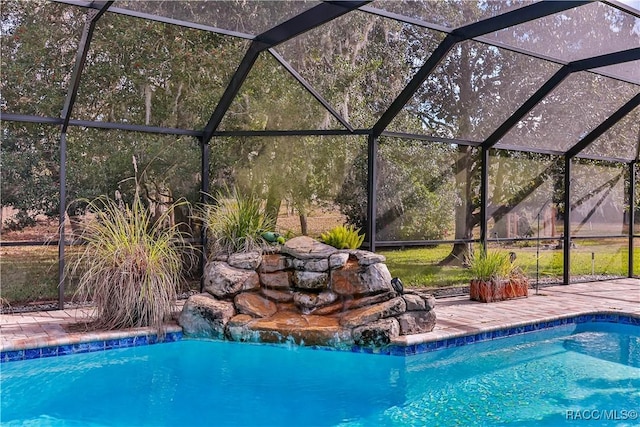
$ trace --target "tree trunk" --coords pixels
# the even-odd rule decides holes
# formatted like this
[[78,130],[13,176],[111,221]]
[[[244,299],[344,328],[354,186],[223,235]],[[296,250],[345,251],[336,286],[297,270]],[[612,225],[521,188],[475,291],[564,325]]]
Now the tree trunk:
[[267,197],[265,208],[265,212],[272,221],[273,221],[274,226],[277,222],[278,216],[280,210],[282,199],[277,193],[277,191],[273,188],[275,187],[270,185]]
[[[473,202],[473,148],[469,146],[458,146],[457,150],[458,154],[454,167],[456,189],[460,199],[460,203],[455,209],[455,239],[471,239],[474,225],[477,220],[473,214],[474,209]],[[469,245],[465,243],[456,243],[448,256],[438,264],[442,266],[464,266],[469,255]],[[461,134],[467,134],[474,128],[471,120],[472,116],[464,103],[458,102],[453,106],[461,119],[459,126]],[[473,76],[471,56],[468,47],[462,46],[460,53],[460,72],[462,76]],[[474,90],[471,78],[463,78],[460,82],[460,100],[472,99]]]
[[307,236],[308,234],[308,223],[306,214],[302,214],[302,212],[299,216],[300,220],[301,230],[302,235]]
[[[459,157],[455,164],[454,169],[457,190],[461,200],[461,203],[455,207],[455,239],[471,239],[473,228],[477,220],[473,214],[474,208],[472,198],[472,165],[473,167],[472,147],[466,146],[458,146]],[[455,243],[451,252],[446,258],[439,262],[439,266],[464,266],[469,255],[469,245],[466,243]]]

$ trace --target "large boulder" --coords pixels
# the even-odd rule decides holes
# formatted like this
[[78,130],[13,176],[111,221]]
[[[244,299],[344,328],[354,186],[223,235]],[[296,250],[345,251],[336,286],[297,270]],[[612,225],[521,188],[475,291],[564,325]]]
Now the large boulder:
[[434,329],[436,321],[436,316],[434,311],[410,311],[396,317],[400,328],[400,335],[416,334],[430,332]]
[[290,272],[284,271],[275,271],[277,272],[265,273],[259,273],[260,281],[263,286],[267,288],[278,289],[282,290],[289,289],[291,286]]
[[327,273],[314,272],[306,271],[295,271],[293,274],[293,284],[298,288],[312,290],[310,289],[321,290],[327,288],[329,276]]
[[389,344],[392,338],[398,337],[400,329],[398,322],[395,318],[386,318],[365,325],[354,328],[352,333],[355,343],[361,346],[379,348]]
[[279,254],[266,254],[262,256],[262,261],[259,267],[258,271],[260,274],[267,273],[271,273],[281,271],[287,269],[289,266],[289,259],[283,255]]
[[392,317],[405,312],[406,310],[406,303],[402,297],[397,297],[395,298],[375,305],[362,307],[348,312],[341,316],[341,325],[343,326],[352,328],[376,321],[382,318]]
[[224,262],[214,261],[208,263],[205,268],[204,275],[204,290],[214,296],[222,299],[231,298],[240,292],[259,288],[259,276],[255,271],[235,268]]
[[245,292],[237,295],[234,300],[235,307],[238,312],[256,317],[268,317],[276,313],[277,307],[274,302],[254,292]]
[[282,252],[290,255],[295,258],[304,260],[309,259],[316,259],[327,258],[338,250],[333,247],[317,241],[307,236],[300,236],[288,240],[283,246],[281,250]]
[[243,252],[239,253],[236,253],[229,255],[227,262],[230,266],[242,269],[250,270],[254,270],[258,268],[262,261],[262,255],[258,252]]
[[391,276],[385,264],[376,263],[364,267],[360,266],[355,259],[350,259],[344,266],[331,272],[331,289],[339,295],[352,296],[362,296],[380,293],[390,292],[394,292],[391,282]]
[[218,300],[207,294],[197,294],[190,297],[186,302],[178,319],[179,325],[183,328],[183,332],[188,336],[218,339],[224,338],[225,324],[236,314],[233,303],[225,301]]

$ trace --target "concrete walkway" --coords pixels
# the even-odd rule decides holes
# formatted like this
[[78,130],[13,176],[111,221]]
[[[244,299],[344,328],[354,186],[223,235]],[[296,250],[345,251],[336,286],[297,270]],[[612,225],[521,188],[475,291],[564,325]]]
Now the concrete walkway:
[[[619,279],[609,281],[595,282],[542,288],[538,294],[532,289],[528,298],[487,304],[471,301],[466,296],[441,299],[437,300],[436,308],[437,322],[434,331],[430,333],[401,337],[393,342],[399,344],[412,344],[521,325],[525,323],[532,323],[551,320],[566,316],[584,314],[599,311],[623,313],[640,316],[640,279]],[[106,332],[95,331],[69,333],[65,331],[64,325],[87,321],[92,311],[86,308],[55,311],[0,315],[0,351],[45,347],[73,343],[122,338],[128,336],[148,334],[151,330],[147,328]],[[180,330],[178,325],[169,325],[168,332]]]

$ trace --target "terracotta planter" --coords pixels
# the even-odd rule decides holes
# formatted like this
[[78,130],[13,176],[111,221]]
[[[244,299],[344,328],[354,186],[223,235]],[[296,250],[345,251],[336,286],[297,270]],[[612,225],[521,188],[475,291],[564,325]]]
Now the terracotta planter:
[[524,279],[510,279],[512,280],[494,281],[488,281],[472,280],[470,286],[470,299],[486,303],[489,302],[499,301],[528,296],[528,280]]

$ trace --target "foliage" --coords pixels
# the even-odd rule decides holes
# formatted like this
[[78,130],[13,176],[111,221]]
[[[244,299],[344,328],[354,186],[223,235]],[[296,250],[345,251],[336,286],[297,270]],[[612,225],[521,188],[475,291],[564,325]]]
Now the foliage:
[[[451,148],[438,144],[427,145],[416,141],[407,141],[391,138],[381,138],[378,161],[376,238],[380,240],[434,240],[446,238],[453,225],[453,214],[455,205],[458,200],[454,185],[454,178],[451,170],[455,162],[456,153]],[[348,175],[336,201],[349,223],[361,228],[366,226],[367,206],[367,183],[366,150],[362,150]]]
[[[97,23],[72,116],[76,119],[192,129],[204,127],[248,46],[246,40],[107,12]],[[275,49],[353,128],[370,128],[444,38],[444,33],[354,11],[278,45]],[[454,45],[387,130],[481,142],[557,70],[555,63],[469,40]],[[363,228],[366,207],[366,156],[349,172],[355,150],[348,153],[346,138],[295,138],[230,138],[213,140],[211,170],[214,181],[237,185],[266,199],[274,216],[282,200],[287,200],[303,219],[311,205],[331,204],[348,172],[349,184],[339,196],[339,205],[354,226]],[[380,165],[378,239],[470,239],[479,220],[479,150],[466,146],[456,146],[457,157],[442,163],[439,151],[453,150],[446,142],[441,150],[423,151],[406,164],[397,158],[381,153]],[[57,118],[62,107],[86,15],[84,8],[40,0],[29,1],[4,0],[2,4],[2,80],[0,106],[3,111]],[[184,148],[183,139],[127,137],[120,131],[102,131],[72,127],[68,135],[68,187],[70,199],[114,193],[128,174],[127,159],[134,153],[148,173],[144,179],[148,205],[170,204],[181,195],[195,201],[200,151]],[[221,130],[340,129],[344,127],[287,73],[269,52],[261,52],[221,124]],[[595,74],[576,74],[567,79],[502,139],[505,146],[530,144],[549,149],[569,148],[583,133],[585,122],[567,119],[567,111],[579,112],[591,129],[636,92],[633,86]],[[54,138],[45,146],[36,136],[25,144],[4,143],[15,129],[2,134],[2,204],[21,209],[20,227],[38,213],[57,215],[59,176]],[[501,36],[504,42],[520,46],[528,40],[564,40],[559,53],[571,59],[582,58],[587,44],[594,51],[613,45],[637,45],[634,17],[612,9],[587,32],[579,28],[583,14],[610,7],[596,4],[571,10],[569,20],[535,20]],[[300,10],[293,4],[275,2],[265,9],[258,1],[216,4],[201,2],[138,2],[135,10],[163,16],[179,16],[255,35]],[[557,166],[528,180],[521,166],[500,177],[487,210],[500,231],[502,217],[527,199],[529,204],[562,200]],[[426,17],[451,28],[507,11],[510,2],[394,2],[394,13]],[[637,110],[592,145],[610,157],[626,157],[638,139],[628,131],[637,120]],[[159,152],[162,160],[147,168]],[[433,160],[448,169],[426,165]],[[454,253],[452,260],[463,259],[462,253]],[[441,173],[446,179],[434,180]]]
[[282,202],[300,216],[306,216],[310,211],[320,208],[333,209],[332,201],[342,185],[345,176],[353,165],[354,146],[362,141],[350,136],[347,141],[333,137],[255,137],[253,138],[216,138],[213,144],[217,155],[212,157],[211,172],[213,187],[223,188],[227,185],[232,185],[245,193],[250,193],[267,201],[266,208],[271,217],[276,218]]
[[[107,13],[97,23],[72,118],[192,129],[205,124],[237,64],[236,57],[243,52],[246,42],[209,33]],[[131,176],[129,159],[134,154],[147,175],[141,178],[143,202],[153,208],[163,204],[162,209],[183,196],[192,202],[198,198],[200,151],[197,142],[192,138],[70,127],[67,136],[67,179],[68,201],[90,200],[102,194],[113,194],[115,190],[131,195],[130,188],[122,187],[122,181]],[[86,18],[85,9],[39,0],[35,1],[2,1],[2,75],[0,105],[3,111],[51,117],[58,117],[64,103],[65,90],[75,62],[78,41]],[[39,214],[57,216],[59,201],[59,126],[3,123],[2,146],[2,206],[12,206],[34,217]],[[79,202],[68,210],[70,214],[82,213],[84,206]],[[174,213],[186,219],[181,208]]]
[[508,252],[493,250],[485,250],[482,248],[472,253],[468,258],[469,268],[473,278],[482,281],[501,280],[509,278],[514,271],[515,266],[511,260]]
[[[557,70],[552,63],[521,55],[505,49],[485,46],[474,42],[465,42],[455,46],[418,90],[388,130],[431,135],[437,137],[483,141]],[[603,113],[597,120],[593,114],[614,111],[635,91],[631,85],[594,75],[568,79],[548,96],[548,102],[539,105],[514,128],[500,139],[503,143],[545,149],[568,148],[584,134],[584,122],[575,121],[567,112],[567,107],[593,118],[594,124],[605,118]],[[567,40],[563,55],[579,57],[584,46],[571,43],[572,37],[591,37],[596,34],[602,35],[591,40],[592,46],[604,46],[624,39],[637,41],[637,33],[632,30],[635,23],[632,17],[614,13],[607,18],[597,22],[593,32],[586,32],[576,28],[577,20],[569,24],[567,33],[564,25],[543,20],[534,21],[507,36],[515,44],[533,37],[554,38],[559,34],[572,34]],[[524,180],[523,166],[502,176],[494,188],[496,195],[490,203],[489,212],[507,213],[528,197],[539,199],[541,192],[533,195],[539,189],[545,191],[544,200],[561,201],[562,182],[558,179],[560,167],[551,167],[540,179]],[[460,158],[453,171],[459,197],[455,210],[455,239],[469,239],[480,218],[478,214],[480,156],[468,156],[472,149],[459,145]],[[439,13],[455,16],[460,7],[460,2],[438,3]],[[447,260],[459,263],[466,254],[466,245],[456,245]],[[600,154],[620,152],[628,153],[632,145],[626,142],[627,150],[611,149],[622,140],[618,138],[616,143],[600,145]],[[464,2],[468,9],[469,16],[482,15],[483,11],[471,2]],[[625,31],[612,31],[606,27],[609,19]],[[549,193],[543,186],[550,178],[554,188]],[[486,7],[501,9],[505,3],[496,2]],[[571,11],[579,16],[588,9]],[[425,2],[417,2],[416,7],[428,7]],[[526,153],[515,153],[516,157],[527,157]],[[565,209],[561,206],[557,206],[560,213]]]
[[3,122],[0,132],[0,162],[2,206],[10,206],[18,211],[14,218],[6,221],[10,229],[21,229],[27,226],[35,225],[35,216],[40,213],[52,217],[58,215],[59,199],[59,190],[58,186],[59,176],[59,154],[56,128],[39,125],[7,122]]
[[243,195],[237,188],[230,191],[219,191],[214,198],[213,204],[205,204],[200,206],[198,216],[206,228],[211,252],[215,254],[229,254],[237,252],[260,251],[269,243],[262,236],[264,232],[273,231],[274,221],[265,211],[263,202],[253,194]]
[[151,326],[161,331],[165,320],[171,313],[179,284],[182,280],[184,255],[191,246],[185,240],[186,235],[178,229],[179,224],[169,225],[171,211],[186,203],[182,201],[176,202],[154,222],[148,209],[144,206],[137,192],[130,205],[104,196],[86,202],[94,217],[85,224],[82,237],[86,245],[69,267],[67,275],[79,277],[76,295],[85,300],[91,300],[97,309],[97,326],[110,329]]
[[358,249],[362,244],[364,240],[364,234],[360,234],[360,228],[356,229],[353,225],[342,225],[336,227],[329,231],[321,234],[321,241],[338,249]]

